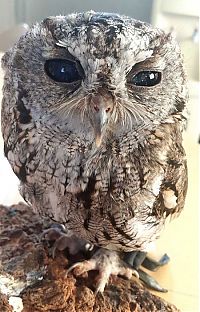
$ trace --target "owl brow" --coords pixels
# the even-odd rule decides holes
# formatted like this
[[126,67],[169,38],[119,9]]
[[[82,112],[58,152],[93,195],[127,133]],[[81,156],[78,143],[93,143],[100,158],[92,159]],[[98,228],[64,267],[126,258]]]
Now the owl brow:
[[[160,53],[164,49],[166,44],[168,43],[171,38],[172,37],[170,33],[168,34],[166,34],[162,33],[162,35],[160,34],[155,37],[150,41],[150,45],[154,45],[153,52],[152,56],[154,56]],[[159,41],[159,45],[155,43],[157,42],[155,41]]]

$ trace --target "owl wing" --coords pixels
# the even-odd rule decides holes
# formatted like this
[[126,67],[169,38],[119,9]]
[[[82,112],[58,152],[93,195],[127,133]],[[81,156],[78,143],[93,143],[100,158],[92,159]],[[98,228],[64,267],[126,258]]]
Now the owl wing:
[[170,132],[170,147],[167,156],[164,178],[160,186],[160,190],[158,195],[154,203],[153,209],[155,214],[159,217],[165,217],[169,216],[174,217],[178,216],[182,209],[183,208],[187,191],[188,182],[186,157],[184,149],[182,145],[182,132],[180,128],[176,126],[177,124],[171,126],[172,128]]

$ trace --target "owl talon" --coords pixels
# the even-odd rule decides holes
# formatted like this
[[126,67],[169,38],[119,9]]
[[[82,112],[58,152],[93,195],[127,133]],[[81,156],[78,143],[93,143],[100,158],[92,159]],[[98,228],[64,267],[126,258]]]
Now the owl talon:
[[139,274],[139,279],[149,288],[156,291],[165,293],[169,291],[161,286],[160,285],[156,280],[144,271],[140,269],[138,270]]
[[93,256],[90,260],[86,260],[82,262],[78,262],[74,264],[67,270],[66,275],[73,270],[74,270],[75,275],[81,275],[89,271],[94,270],[98,270],[99,272],[99,276],[98,274],[96,289],[95,293],[102,292],[104,291],[105,287],[108,282],[111,275],[118,275],[123,276],[129,279],[131,279],[132,275],[135,275],[138,279],[139,277],[139,273],[135,270],[132,269],[125,264],[119,257],[118,253],[116,252],[100,248]]
[[124,257],[124,261],[130,265],[137,270],[138,270],[139,275],[139,279],[149,288],[160,292],[167,292],[167,290],[161,286],[159,284],[155,279],[145,272],[143,270],[139,269],[140,267],[141,266],[151,271],[155,271],[161,267],[161,266],[165,265],[169,262],[170,258],[167,254],[164,254],[159,261],[157,261],[149,257],[146,252],[138,251],[131,251],[133,252],[125,253]]
[[85,241],[85,240],[78,238],[74,235],[70,233],[67,233],[64,228],[62,230],[60,225],[57,226],[59,227],[53,227],[46,230],[42,233],[42,237],[43,237],[48,241],[54,241],[51,251],[51,254],[53,258],[55,258],[56,252],[57,250],[62,251],[66,249],[68,249],[70,255],[74,255],[82,251],[91,251],[93,247],[94,246],[90,244]]
[[95,266],[93,264],[92,258],[91,260],[86,260],[82,262],[78,262],[69,267],[69,268],[66,272],[66,276],[68,276],[68,273],[72,271],[73,269],[75,274],[76,275],[78,276],[83,274],[91,270],[94,270],[95,268]]
[[169,263],[170,259],[168,255],[166,254],[165,254],[158,260],[160,261],[157,261],[148,256],[145,258],[142,264],[142,266],[146,268],[151,271],[156,271],[161,267]]

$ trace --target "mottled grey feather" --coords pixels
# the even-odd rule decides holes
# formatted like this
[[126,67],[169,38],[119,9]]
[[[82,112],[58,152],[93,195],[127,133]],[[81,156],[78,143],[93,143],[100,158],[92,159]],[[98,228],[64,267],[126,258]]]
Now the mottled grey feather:
[[[108,249],[128,251],[135,250],[146,250],[149,244],[158,237],[168,216],[176,216],[183,209],[187,186],[187,176],[185,154],[182,144],[182,132],[186,118],[185,114],[187,98],[186,80],[180,50],[174,38],[170,35],[145,23],[121,15],[87,12],[65,16],[50,17],[32,27],[11,50],[4,55],[2,63],[5,73],[2,109],[2,129],[5,146],[5,153],[14,171],[21,181],[21,194],[37,213],[62,223],[76,235],[90,242]],[[68,84],[58,83],[49,78],[43,69],[46,59],[61,58],[74,60],[80,63],[84,72],[84,78],[79,82]],[[102,143],[98,147],[95,141],[93,103],[101,101],[113,107],[107,126],[102,129]],[[159,70],[163,75],[160,83],[152,87],[138,87],[130,83],[131,75],[144,70]]]

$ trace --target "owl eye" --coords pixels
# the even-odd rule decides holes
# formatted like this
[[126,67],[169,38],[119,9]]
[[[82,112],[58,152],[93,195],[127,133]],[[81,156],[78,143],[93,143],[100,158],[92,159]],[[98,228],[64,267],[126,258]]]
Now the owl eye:
[[70,83],[78,81],[82,79],[83,77],[79,71],[77,67],[77,66],[76,62],[70,60],[62,59],[50,59],[45,61],[44,67],[45,71],[50,78],[57,82]]
[[161,73],[157,71],[142,71],[140,72],[139,72],[131,78],[129,82],[137,86],[145,86],[149,87],[150,86],[154,86],[161,82]]

